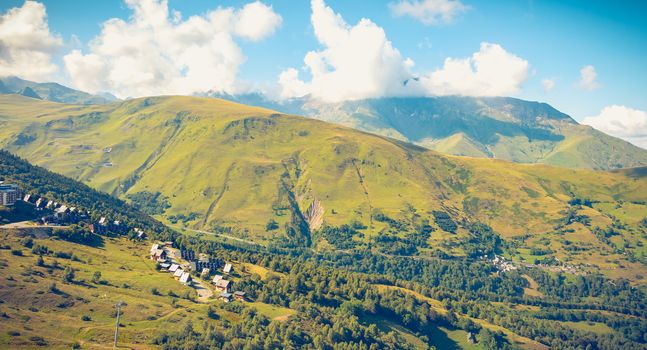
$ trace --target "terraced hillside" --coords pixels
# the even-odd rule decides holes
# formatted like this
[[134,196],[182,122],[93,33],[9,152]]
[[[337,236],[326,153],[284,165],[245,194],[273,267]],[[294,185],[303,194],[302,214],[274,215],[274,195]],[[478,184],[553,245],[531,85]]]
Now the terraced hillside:
[[[476,224],[487,224],[505,243],[494,250],[521,264],[545,264],[554,268],[604,272],[613,277],[626,277],[637,282],[644,282],[647,183],[644,172],[603,172],[557,168],[543,165],[521,165],[499,160],[446,156],[414,145],[302,117],[282,115],[272,111],[209,98],[175,97],[153,97],[100,106],[64,105],[12,95],[0,96],[0,145],[32,161],[130,201],[168,223],[206,231],[223,233],[264,244],[307,245],[319,250],[358,248],[383,249],[386,254],[479,256]],[[352,223],[350,230],[321,230],[327,227],[337,228]]]

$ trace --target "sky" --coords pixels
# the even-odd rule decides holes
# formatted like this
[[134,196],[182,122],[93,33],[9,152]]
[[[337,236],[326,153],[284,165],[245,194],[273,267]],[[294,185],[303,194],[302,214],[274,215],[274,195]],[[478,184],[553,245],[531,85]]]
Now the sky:
[[329,102],[388,96],[432,96],[439,95],[508,96],[548,103],[582,122],[647,149],[647,71],[644,66],[647,49],[647,1],[564,0],[507,0],[487,1],[465,0],[276,0],[253,1],[213,0],[172,0],[32,1],[4,0],[0,2],[0,76],[15,75],[35,81],[55,81],[92,93],[108,91],[122,98],[164,94],[192,94],[211,90],[233,94],[260,90],[276,100],[307,95]]

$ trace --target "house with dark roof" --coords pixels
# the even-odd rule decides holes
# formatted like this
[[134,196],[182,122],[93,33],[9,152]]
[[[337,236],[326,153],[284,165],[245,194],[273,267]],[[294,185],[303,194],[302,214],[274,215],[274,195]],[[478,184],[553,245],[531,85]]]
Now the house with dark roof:
[[228,303],[232,301],[232,294],[227,292],[223,292],[219,294],[218,299],[219,300]]

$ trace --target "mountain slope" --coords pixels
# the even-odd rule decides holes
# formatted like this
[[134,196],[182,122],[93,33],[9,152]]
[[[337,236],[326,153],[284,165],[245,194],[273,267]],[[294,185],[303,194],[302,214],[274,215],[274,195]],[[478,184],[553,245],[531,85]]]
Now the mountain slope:
[[[278,114],[272,111],[215,99],[183,97],[158,97],[137,99],[113,105],[83,107],[62,105],[15,96],[1,96],[0,101],[0,145],[52,170],[74,177],[94,187],[133,201],[167,220],[201,230],[224,232],[266,244],[280,237],[294,238],[319,249],[326,249],[325,239],[315,234],[322,225],[339,226],[356,221],[365,226],[350,244],[370,244],[386,233],[398,231],[398,237],[405,237],[426,219],[435,231],[427,241],[431,247],[453,255],[469,254],[468,240],[472,223],[486,223],[506,241],[518,243],[515,258],[532,261],[546,256],[529,254],[532,247],[549,245],[549,255],[578,266],[590,263],[612,275],[642,280],[644,266],[636,262],[645,260],[645,248],[642,242],[645,229],[637,224],[647,208],[647,177],[626,174],[555,168],[544,165],[523,165],[497,160],[447,156],[410,144],[306,118]],[[447,213],[458,225],[455,235],[448,231],[434,212]],[[611,240],[597,238],[596,227],[602,230],[614,229],[616,233]],[[576,199],[592,201],[590,207],[573,204]],[[615,227],[616,219],[632,224]],[[629,213],[620,217],[617,212],[625,209]]]
[[456,96],[421,98],[381,98],[329,104],[310,100],[306,98],[289,101],[282,105],[254,95],[237,96],[223,96],[225,98],[293,113],[306,114],[315,118],[398,139],[449,154],[502,159],[523,163],[543,163],[574,168],[611,169],[647,165],[647,151],[578,123],[566,114],[560,112],[547,104],[504,97],[460,97]]
[[80,104],[84,105],[101,104],[106,104],[118,100],[109,94],[98,95],[94,95],[81,91],[69,88],[57,83],[38,83],[21,79],[17,77],[5,77],[0,79],[0,94],[8,94],[15,93],[24,94],[21,92],[26,90],[31,91],[37,95],[29,97],[40,98],[50,101],[71,104]]

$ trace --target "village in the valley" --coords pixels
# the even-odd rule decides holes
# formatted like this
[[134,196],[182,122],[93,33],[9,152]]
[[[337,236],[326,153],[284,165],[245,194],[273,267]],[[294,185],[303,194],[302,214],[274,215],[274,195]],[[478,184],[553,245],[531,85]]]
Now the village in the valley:
[[[221,301],[225,302],[238,301],[246,301],[246,293],[243,291],[234,291],[234,283],[231,279],[235,274],[232,263],[225,262],[219,258],[215,258],[203,253],[196,254],[194,250],[181,250],[173,247],[173,242],[160,242],[152,245],[150,249],[150,258],[157,263],[159,271],[166,272],[181,284],[195,288],[200,298],[205,299],[213,295],[212,288],[216,290],[218,294],[216,298]],[[213,287],[205,286],[205,283],[211,284]]]

